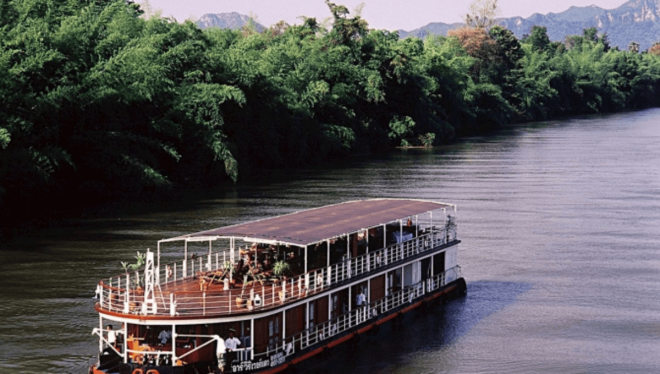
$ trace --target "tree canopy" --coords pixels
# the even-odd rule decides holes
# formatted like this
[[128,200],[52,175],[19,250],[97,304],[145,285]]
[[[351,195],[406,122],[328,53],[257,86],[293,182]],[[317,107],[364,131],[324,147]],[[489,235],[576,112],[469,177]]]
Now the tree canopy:
[[522,41],[502,27],[472,27],[453,32],[447,37],[411,38],[400,40],[396,32],[371,29],[360,14],[326,0],[333,24],[327,29],[313,18],[304,18],[301,25],[277,24],[262,32],[248,27],[242,30],[200,29],[193,24],[155,16],[144,19],[141,7],[121,0],[86,1],[54,0],[0,0],[0,209],[4,219],[33,212],[24,208],[128,197],[154,196],[179,187],[233,183],[261,168],[292,167],[346,158],[356,154],[384,152],[397,145],[436,145],[462,136],[490,130],[503,124],[584,113],[594,113],[655,106],[659,104],[660,62],[655,46],[647,53],[610,49],[606,37],[590,29],[561,43],[549,42],[545,28],[535,27]]

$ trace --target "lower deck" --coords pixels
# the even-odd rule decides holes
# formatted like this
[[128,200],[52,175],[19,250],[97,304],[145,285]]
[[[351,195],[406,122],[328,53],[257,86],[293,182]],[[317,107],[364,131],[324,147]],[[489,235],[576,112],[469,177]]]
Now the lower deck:
[[[239,348],[224,354],[220,362],[216,357],[216,347],[213,340],[203,339],[215,333],[224,336],[235,331],[233,327],[237,327],[239,335],[250,331],[239,323],[211,324],[201,324],[189,326],[175,326],[177,333],[174,339],[178,356],[188,351],[188,356],[177,359],[174,365],[166,361],[172,358],[167,353],[171,348],[172,341],[164,344],[151,344],[155,331],[149,332],[149,328],[133,326],[129,329],[136,333],[144,332],[144,336],[137,338],[133,336],[127,340],[130,359],[123,363],[120,353],[107,348],[95,373],[133,372],[137,369],[142,369],[145,374],[149,370],[158,370],[158,374],[169,373],[177,374],[190,373],[213,373],[224,365],[224,372],[253,372],[274,373],[283,371],[348,340],[419,306],[423,303],[451,293],[460,295],[466,292],[465,282],[460,275],[460,268],[453,268],[451,276],[446,273],[423,282],[400,290],[380,300],[367,304],[283,339],[275,339],[265,342],[255,338],[254,347],[249,339],[243,336]],[[283,323],[292,322],[297,315],[289,315],[290,310],[283,314]],[[277,333],[276,323],[262,326]],[[260,329],[258,324],[251,323],[252,328]],[[190,334],[178,334],[187,330]],[[454,280],[445,284],[447,278]]]

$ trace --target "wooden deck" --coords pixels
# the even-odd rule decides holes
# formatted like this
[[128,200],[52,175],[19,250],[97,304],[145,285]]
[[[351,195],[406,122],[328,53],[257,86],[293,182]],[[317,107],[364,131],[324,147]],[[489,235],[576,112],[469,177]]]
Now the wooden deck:
[[[143,291],[129,290],[129,314],[124,313],[124,303],[125,297],[123,289],[114,289],[110,293],[110,300],[105,300],[103,305],[97,304],[96,310],[110,314],[138,319],[183,319],[248,314],[276,308],[322,291],[320,287],[315,290],[305,290],[304,285],[288,280],[285,287],[279,282],[268,281],[260,282],[251,282],[243,289],[243,283],[236,283],[229,290],[224,290],[224,282],[200,282],[199,276],[165,283],[155,288],[155,298],[157,305],[157,314],[141,314],[142,304],[144,300],[144,295]],[[172,315],[170,300],[175,301],[174,315]]]

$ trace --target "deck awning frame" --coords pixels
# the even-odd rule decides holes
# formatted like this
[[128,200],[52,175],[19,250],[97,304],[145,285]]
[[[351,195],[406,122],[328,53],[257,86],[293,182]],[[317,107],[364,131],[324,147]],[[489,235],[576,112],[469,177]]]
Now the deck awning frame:
[[[456,212],[457,206],[453,204],[449,204],[435,201],[415,199],[369,199],[371,200],[350,201],[291,213],[237,224],[180,236],[160,240],[159,243],[183,241],[188,242],[201,242],[216,241],[222,239],[228,239],[241,240],[245,242],[251,242],[280,245],[287,245],[306,248],[305,247],[328,240],[353,234],[372,228],[379,227],[406,217],[417,216],[438,211],[446,212],[447,208]],[[237,232],[231,233],[232,229],[237,229],[270,221],[277,223],[278,219],[286,222],[289,218],[299,215],[302,219],[307,214],[324,210],[331,211],[343,206],[347,207],[353,204],[367,204],[377,202],[382,205],[388,202],[401,205],[406,203],[415,204],[424,203],[425,208],[431,207],[435,209],[407,210],[402,216],[392,217],[383,221],[372,221],[370,225],[365,226],[361,223],[356,223],[354,229],[337,231],[328,236],[319,237],[311,240],[297,239],[285,236],[251,235]]]

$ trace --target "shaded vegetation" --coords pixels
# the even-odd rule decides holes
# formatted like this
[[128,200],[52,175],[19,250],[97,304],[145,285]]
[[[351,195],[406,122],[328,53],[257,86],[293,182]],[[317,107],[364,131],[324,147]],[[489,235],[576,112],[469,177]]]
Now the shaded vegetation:
[[369,29],[366,21],[343,6],[326,1],[333,19],[332,29],[326,30],[313,18],[305,18],[300,26],[280,23],[260,33],[253,26],[240,30],[200,29],[192,23],[159,18],[144,19],[136,3],[113,0],[0,0],[0,218],[5,222],[55,204],[83,204],[111,198],[156,196],[177,187],[232,183],[260,168],[291,167],[350,157],[355,154],[384,152],[395,146],[440,144],[465,135],[491,130],[506,123],[655,106],[660,102],[660,58],[654,53],[610,49],[606,35],[597,36],[594,28],[566,39],[566,43],[551,43],[544,28],[535,27],[522,41],[502,27],[461,29],[446,37],[399,39],[396,32]]

